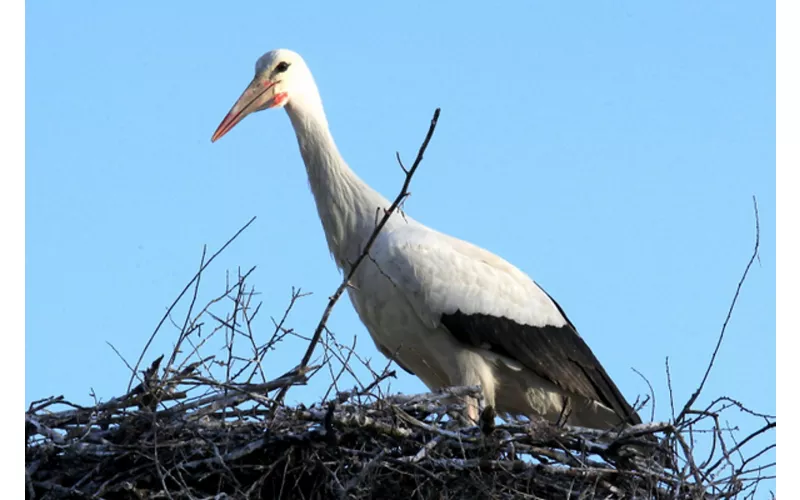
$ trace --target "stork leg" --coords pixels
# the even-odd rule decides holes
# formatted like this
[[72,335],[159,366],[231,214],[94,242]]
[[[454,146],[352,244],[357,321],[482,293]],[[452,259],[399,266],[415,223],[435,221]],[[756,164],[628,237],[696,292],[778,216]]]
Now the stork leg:
[[497,416],[496,412],[493,406],[487,405],[481,413],[479,423],[482,433],[487,436],[491,434],[495,429],[495,419]]
[[452,386],[480,386],[482,391],[482,398],[466,397],[464,399],[466,416],[471,423],[479,425],[482,412],[485,408],[494,407],[495,403],[495,391],[496,381],[492,363],[488,362],[481,353],[471,349],[461,349],[453,356],[455,363],[452,363],[451,382]]

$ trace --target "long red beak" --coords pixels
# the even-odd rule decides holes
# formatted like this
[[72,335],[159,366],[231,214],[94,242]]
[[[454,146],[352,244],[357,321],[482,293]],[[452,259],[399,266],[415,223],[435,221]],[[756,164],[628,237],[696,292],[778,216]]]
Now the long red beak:
[[272,89],[276,83],[268,80],[260,80],[256,77],[245,90],[222,121],[210,140],[214,142],[223,136],[248,115],[257,110],[271,107],[274,97]]

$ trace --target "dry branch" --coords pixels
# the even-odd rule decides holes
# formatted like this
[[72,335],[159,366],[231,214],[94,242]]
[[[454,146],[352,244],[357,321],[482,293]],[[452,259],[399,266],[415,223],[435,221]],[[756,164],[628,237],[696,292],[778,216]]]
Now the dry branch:
[[[415,160],[411,168],[406,170],[397,152],[397,159],[405,174],[405,178],[400,192],[388,209],[385,209],[384,214],[377,224],[364,246],[358,258],[352,264],[338,288],[330,298],[306,351],[299,366],[301,371],[307,366],[324,330],[330,314],[346,288],[350,285],[350,281],[360,265],[367,256],[377,237],[390,218],[408,196],[411,179],[419,166],[435,130],[440,114],[440,108],[437,108],[434,113],[426,136],[421,145]],[[285,388],[276,399],[276,405],[281,404],[289,388]]]

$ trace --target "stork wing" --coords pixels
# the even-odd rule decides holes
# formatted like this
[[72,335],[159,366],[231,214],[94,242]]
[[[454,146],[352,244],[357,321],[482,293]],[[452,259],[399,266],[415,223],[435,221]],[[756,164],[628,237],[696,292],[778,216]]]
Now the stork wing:
[[601,402],[613,410],[624,420],[635,424],[641,421],[557,303],[529,277],[504,260],[489,252],[464,241],[415,225],[396,227],[378,239],[372,253],[373,259],[395,286],[402,288],[404,294],[422,320],[433,327],[442,325],[463,344],[485,348],[514,360],[565,390]]

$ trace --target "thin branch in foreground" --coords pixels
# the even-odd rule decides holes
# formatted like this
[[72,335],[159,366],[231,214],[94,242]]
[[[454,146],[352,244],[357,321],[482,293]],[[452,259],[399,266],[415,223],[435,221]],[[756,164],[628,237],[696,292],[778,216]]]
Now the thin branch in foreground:
[[[300,374],[307,367],[310,360],[324,330],[331,312],[346,288],[350,285],[350,281],[360,265],[368,255],[371,248],[377,237],[392,215],[407,196],[411,180],[420,164],[437,125],[440,114],[440,108],[437,108],[434,113],[428,131],[411,168],[408,170],[400,192],[387,210],[367,241],[362,251],[337,289],[331,297],[315,330],[311,340],[299,366]],[[276,407],[283,402],[288,387],[281,391],[275,401]]]
[[[168,361],[167,365],[167,369],[171,368],[175,360],[175,357],[179,351],[179,347],[185,337],[190,334],[188,327],[197,298],[198,295],[202,272],[200,272],[197,277],[191,301],[184,320],[183,326],[180,330],[181,334],[179,337],[176,348],[173,350],[173,354]],[[202,271],[204,265],[207,249],[207,245],[203,245],[203,249],[200,262],[200,271]]]
[[650,419],[651,421],[655,420],[656,401],[655,397],[655,393],[651,383],[641,372],[634,368],[630,368],[645,381],[649,389],[652,403],[651,406],[651,412]]
[[245,230],[256,220],[256,216],[254,216],[243,226],[203,264],[191,280],[186,285],[167,310],[146,343],[134,367],[134,370],[128,384],[128,392],[130,390],[140,365],[146,353],[156,336],[164,322],[168,319],[172,311],[180,301],[192,285],[198,280],[203,272],[215,259],[224,250]]
[[667,382],[669,397],[671,413],[672,420],[674,423],[675,419],[674,391],[672,387],[672,381],[671,377],[669,359],[669,355],[665,359],[665,366]]
[[758,256],[760,241],[760,228],[758,208],[756,197],[753,195],[753,204],[755,219],[755,241],[752,254],[738,283],[737,287],[721,329],[716,345],[703,377],[698,387],[688,400],[675,421],[681,421],[698,398],[709,376],[722,343],[725,333],[738,299],[742,287],[748,275],[750,268]]

